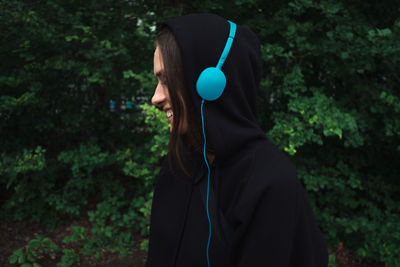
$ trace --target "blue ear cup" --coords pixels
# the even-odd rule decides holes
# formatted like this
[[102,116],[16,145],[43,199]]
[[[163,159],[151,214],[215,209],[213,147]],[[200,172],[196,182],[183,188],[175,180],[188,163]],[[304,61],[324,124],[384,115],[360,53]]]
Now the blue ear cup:
[[226,85],[226,78],[224,74],[221,69],[228,55],[231,48],[236,31],[236,24],[228,20],[230,26],[230,30],[228,38],[222,53],[216,66],[217,67],[210,67],[203,70],[199,76],[196,83],[196,90],[200,97],[204,100],[213,101],[219,98],[222,94]]
[[210,67],[203,70],[200,75],[196,83],[196,89],[201,98],[208,101],[213,101],[219,98],[222,94],[226,85],[226,78],[224,73],[219,69],[215,67]]

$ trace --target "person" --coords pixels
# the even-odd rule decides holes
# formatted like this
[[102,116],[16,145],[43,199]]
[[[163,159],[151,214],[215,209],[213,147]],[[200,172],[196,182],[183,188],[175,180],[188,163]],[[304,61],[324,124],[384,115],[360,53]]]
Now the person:
[[[328,266],[327,248],[313,214],[305,192],[297,177],[295,169],[285,154],[272,144],[257,123],[257,91],[261,77],[261,63],[260,44],[258,38],[248,27],[234,24],[214,14],[191,14],[175,18],[167,19],[159,25],[154,56],[154,73],[158,81],[152,100],[153,104],[164,111],[170,124],[170,138],[168,154],[163,163],[156,182],[151,213],[149,247],[146,266],[305,266]],[[226,78],[226,85],[220,97],[213,101],[204,101],[197,91],[199,76],[206,67],[215,67],[229,38],[233,40],[230,50],[221,68]],[[236,35],[228,38],[234,25]]]

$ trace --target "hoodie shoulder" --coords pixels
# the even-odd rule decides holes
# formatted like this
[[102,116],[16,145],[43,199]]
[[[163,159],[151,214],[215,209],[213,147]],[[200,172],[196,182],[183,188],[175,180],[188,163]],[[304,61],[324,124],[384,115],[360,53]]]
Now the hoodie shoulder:
[[286,155],[276,147],[268,142],[259,144],[253,152],[253,157],[251,166],[252,170],[241,184],[239,199],[235,208],[235,217],[237,225],[234,237],[235,241],[233,262],[238,263],[237,266],[296,266],[313,267],[326,266],[327,260],[327,249],[314,217],[305,192],[297,177],[295,168]]
[[268,139],[263,142],[259,142],[252,153],[251,171],[251,175],[248,175],[249,183],[254,183],[259,187],[270,192],[272,190],[283,191],[287,191],[292,194],[294,194],[298,183],[297,173],[295,167],[287,156]]

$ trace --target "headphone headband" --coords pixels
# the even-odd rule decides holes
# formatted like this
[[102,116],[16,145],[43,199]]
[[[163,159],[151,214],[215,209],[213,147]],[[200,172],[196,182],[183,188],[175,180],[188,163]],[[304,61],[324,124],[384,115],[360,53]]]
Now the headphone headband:
[[232,46],[233,40],[235,36],[236,32],[236,24],[231,21],[228,20],[228,21],[230,25],[230,30],[229,34],[228,39],[222,53],[220,58],[217,64],[216,68],[221,69],[227,57]]

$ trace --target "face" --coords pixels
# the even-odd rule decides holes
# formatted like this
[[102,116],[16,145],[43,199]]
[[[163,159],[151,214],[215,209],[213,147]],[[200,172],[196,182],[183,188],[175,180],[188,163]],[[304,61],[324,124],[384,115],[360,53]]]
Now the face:
[[[172,131],[172,123],[174,118],[174,114],[173,114],[171,101],[167,87],[165,74],[163,61],[159,47],[157,45],[154,55],[154,74],[158,81],[154,94],[152,98],[152,104],[156,106],[161,107],[166,114],[167,119],[170,124],[170,131]],[[183,125],[179,132],[182,133],[186,132],[187,126],[186,119],[184,117]]]

